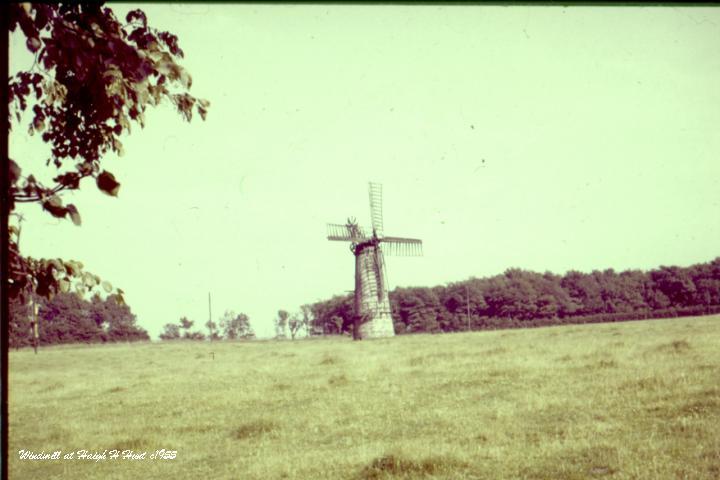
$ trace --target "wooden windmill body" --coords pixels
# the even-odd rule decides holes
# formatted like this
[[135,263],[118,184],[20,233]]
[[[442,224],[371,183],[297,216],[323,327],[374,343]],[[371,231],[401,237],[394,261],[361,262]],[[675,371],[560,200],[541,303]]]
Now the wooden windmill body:
[[328,224],[328,240],[337,241],[351,241],[350,248],[355,257],[355,279],[353,333],[354,339],[387,337],[395,335],[388,292],[384,258],[384,252],[393,255],[406,255],[417,256],[422,254],[422,241],[417,239],[396,237],[387,237],[383,235],[382,196],[382,185],[370,182],[369,190],[372,230],[360,227],[354,218],[349,218],[346,224]]

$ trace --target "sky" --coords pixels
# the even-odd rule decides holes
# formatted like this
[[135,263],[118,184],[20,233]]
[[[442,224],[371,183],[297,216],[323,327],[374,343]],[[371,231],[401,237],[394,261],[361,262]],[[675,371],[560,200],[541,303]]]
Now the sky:
[[[88,180],[64,198],[79,208],[83,225],[52,218],[37,205],[22,205],[21,253],[35,257],[74,259],[122,290],[140,325],[155,338],[165,325],[186,316],[204,330],[211,292],[213,321],[227,310],[246,313],[259,336],[269,336],[278,310],[298,311],[300,306],[354,289],[354,260],[347,243],[326,240],[326,223],[344,223],[350,215],[369,225],[368,180],[383,183],[385,234],[423,239],[423,257],[386,257],[390,286],[430,286],[499,274],[512,267],[541,272],[643,269],[708,262],[720,254],[720,8],[660,7],[255,5],[142,3],[150,25],[177,34],[186,58],[180,63],[193,75],[192,93],[211,102],[207,120],[187,123],[167,104],[147,113],[145,129],[136,126],[124,140],[124,157],[107,156],[102,162],[122,183],[118,199],[104,195]],[[10,136],[10,155],[27,170],[42,172],[49,151],[39,138],[16,126]],[[11,71],[31,67],[22,37],[11,37]],[[110,3],[119,17],[137,6]]]

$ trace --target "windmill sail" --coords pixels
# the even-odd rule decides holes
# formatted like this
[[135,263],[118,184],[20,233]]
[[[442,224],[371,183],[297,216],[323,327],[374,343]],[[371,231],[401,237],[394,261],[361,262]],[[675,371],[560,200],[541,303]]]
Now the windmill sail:
[[364,241],[370,239],[370,237],[367,233],[367,229],[360,226],[348,224],[327,224],[327,236],[328,240],[343,241]]
[[384,237],[381,241],[385,244],[384,249],[389,255],[402,256],[422,256],[422,241],[418,239],[394,237]]
[[369,194],[371,217],[371,223],[374,233],[378,236],[382,235],[383,229],[382,195],[382,185],[377,183],[369,182]]

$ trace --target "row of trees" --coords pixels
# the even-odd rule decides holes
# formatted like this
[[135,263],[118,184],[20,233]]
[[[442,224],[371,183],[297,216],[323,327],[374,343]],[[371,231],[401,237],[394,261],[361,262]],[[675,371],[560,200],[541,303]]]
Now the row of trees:
[[[571,271],[562,276],[547,272],[543,274],[511,268],[501,275],[432,287],[397,288],[389,293],[396,333],[440,332],[594,322],[602,322],[720,312],[720,257],[710,262],[686,267],[664,267],[646,272],[634,270],[617,273],[611,269],[589,273]],[[65,292],[46,298],[37,296],[33,299],[39,305],[38,320],[41,345],[82,342],[86,343],[149,340],[148,332],[136,325],[136,318],[128,306],[114,294],[103,298],[96,294],[88,301],[76,292]],[[351,331],[353,314],[353,296],[346,295],[304,306],[294,313],[279,309],[275,322],[277,338],[295,338],[301,331],[307,334],[339,334]],[[167,323],[160,336],[161,340],[254,339],[255,335],[247,315],[228,310],[218,322],[206,321],[207,334],[193,328],[195,322],[183,316],[178,323]],[[31,304],[13,298],[10,303],[9,345],[16,348],[31,345],[33,341]]]
[[292,314],[285,310],[279,310],[275,321],[276,338],[282,339],[287,338],[289,332],[291,339],[294,340],[300,332],[304,331],[306,336],[313,334],[313,314],[311,305],[304,304],[300,307],[300,311]]
[[[647,272],[636,270],[617,272],[611,269],[586,273],[571,270],[562,276],[547,272],[543,274],[519,269],[509,269],[504,274],[486,278],[475,278],[443,286],[429,287],[397,288],[389,293],[396,333],[461,331],[471,329],[504,328],[570,323],[601,322],[695,314],[714,313],[720,311],[720,257],[710,262],[686,267],[662,267]],[[335,297],[310,305],[313,327],[327,334],[343,333],[351,330],[353,310],[353,295]]]
[[[72,343],[90,343],[149,340],[148,332],[136,325],[136,317],[125,303],[119,302],[115,295],[111,295],[104,299],[97,294],[87,301],[74,292],[56,294],[52,299],[36,298],[39,308],[38,315],[39,345],[46,345]],[[32,321],[33,323],[32,303],[24,303],[14,298],[10,303],[9,346],[15,348],[32,345],[33,341]]]
[[202,332],[197,330],[193,331],[191,330],[195,322],[183,316],[177,324],[169,323],[163,327],[163,331],[159,336],[161,340],[176,340],[180,339],[193,340],[219,340],[224,338],[229,340],[242,339],[255,339],[255,334],[250,324],[249,317],[243,313],[237,314],[230,310],[225,312],[219,323],[219,330],[216,322],[209,321],[205,323],[205,327],[209,330],[207,335]]

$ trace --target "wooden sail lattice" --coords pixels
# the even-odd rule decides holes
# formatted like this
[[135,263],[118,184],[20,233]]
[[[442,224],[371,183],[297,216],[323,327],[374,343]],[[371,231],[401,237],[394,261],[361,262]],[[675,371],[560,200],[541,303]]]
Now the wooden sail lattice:
[[382,200],[382,185],[377,183],[369,182],[369,193],[371,217],[371,224],[376,235],[381,236],[383,232],[383,223]]

